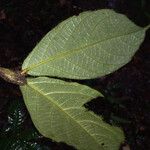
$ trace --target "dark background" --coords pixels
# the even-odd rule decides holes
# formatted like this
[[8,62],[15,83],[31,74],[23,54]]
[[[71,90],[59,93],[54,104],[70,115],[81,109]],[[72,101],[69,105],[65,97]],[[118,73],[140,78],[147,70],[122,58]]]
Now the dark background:
[[[73,15],[78,15],[81,11],[109,8],[126,15],[133,21],[140,26],[147,26],[150,22],[150,4],[148,0],[133,0],[129,1],[125,0],[0,0],[0,66],[10,68],[17,70],[21,68],[23,61],[29,53],[43,36],[60,22]],[[81,82],[101,91],[105,95],[105,99],[98,100],[94,100],[87,104],[86,107],[94,112],[103,116],[105,121],[111,124],[120,126],[124,131],[127,139],[120,149],[126,148],[128,149],[129,145],[131,150],[150,150],[150,38],[149,40],[150,33],[147,32],[146,38],[131,62],[114,73],[102,78],[93,80],[83,81]],[[73,149],[73,148],[63,143],[57,143],[43,137],[38,132],[34,127],[25,106],[18,86],[7,83],[0,78],[0,150],[69,150]]]

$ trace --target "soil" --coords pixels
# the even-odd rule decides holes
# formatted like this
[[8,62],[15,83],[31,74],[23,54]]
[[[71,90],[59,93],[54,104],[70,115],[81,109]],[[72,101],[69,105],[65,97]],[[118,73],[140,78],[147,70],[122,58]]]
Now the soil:
[[[126,15],[139,26],[147,26],[150,22],[150,5],[147,0],[134,0],[130,1],[122,0],[49,0],[0,0],[0,66],[10,68],[17,70],[21,68],[23,61],[45,34],[53,28],[60,22],[73,15],[77,15],[81,12],[88,10],[93,10],[106,8],[110,8]],[[124,131],[126,138],[125,142],[119,149],[143,150],[150,150],[150,37],[150,33],[148,30],[145,40],[132,60],[132,61],[117,71],[105,77],[93,80],[83,81],[81,82],[103,92],[106,98],[93,100],[84,106],[96,113],[102,115],[105,121],[111,124],[120,126]],[[39,134],[35,128],[26,109],[22,96],[18,86],[6,82],[0,79],[0,149],[10,150],[28,149],[39,150],[70,150],[74,148],[63,143],[57,143],[46,138]]]

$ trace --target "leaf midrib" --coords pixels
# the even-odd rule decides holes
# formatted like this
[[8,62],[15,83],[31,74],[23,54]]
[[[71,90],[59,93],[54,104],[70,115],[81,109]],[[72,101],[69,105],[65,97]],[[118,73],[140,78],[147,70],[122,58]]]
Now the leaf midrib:
[[40,63],[34,64],[31,65],[31,66],[24,69],[22,69],[28,71],[26,72],[30,71],[35,68],[39,66],[47,63],[48,62],[53,61],[57,59],[64,58],[69,55],[73,55],[73,54],[78,52],[82,50],[86,50],[86,48],[91,47],[97,44],[101,43],[117,38],[119,38],[130,35],[131,34],[133,34],[139,32],[143,30],[145,30],[145,27],[144,29],[142,28],[133,32],[128,33],[123,35],[116,36],[102,40],[95,42],[92,43],[84,46],[81,46],[80,48],[69,50],[67,50],[58,54],[55,54],[57,55],[51,57],[51,55],[48,59],[38,62]]

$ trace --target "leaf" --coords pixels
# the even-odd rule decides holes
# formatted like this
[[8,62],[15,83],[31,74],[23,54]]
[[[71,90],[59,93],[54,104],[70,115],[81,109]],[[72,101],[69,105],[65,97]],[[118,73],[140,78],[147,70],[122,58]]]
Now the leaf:
[[[17,139],[13,137],[5,137],[1,138],[0,136],[0,149],[3,150],[44,150],[42,149],[46,150],[46,148],[42,145],[41,145],[36,142],[24,141],[26,140],[21,139]],[[50,148],[47,150],[51,150]]]
[[145,34],[146,28],[139,27],[132,22],[125,16],[117,13],[112,10],[104,9],[105,10],[90,11],[82,13],[78,16],[74,16],[62,22],[45,36],[34,49],[25,60],[23,64],[22,69],[31,75],[40,76],[53,76],[69,78],[74,79],[87,79],[99,77],[113,72],[129,62],[136,51],[139,47],[144,38]]
[[111,126],[103,121],[100,117],[84,108],[83,105],[92,99],[102,95],[101,93],[84,85],[81,85],[77,83],[67,82],[60,80],[51,78],[43,77],[36,78],[27,78],[27,85],[21,86],[21,88],[25,102],[34,124],[41,134],[58,142],[64,142],[75,147],[80,150],[118,150],[121,142],[123,142],[124,138],[123,132],[119,128]]
[[4,126],[2,131],[5,132],[2,134],[5,134],[11,132],[11,135],[14,131],[15,133],[15,134],[19,132],[20,132],[21,129],[23,124],[24,123],[27,116],[27,115],[24,108],[24,104],[20,101],[16,99],[17,100],[11,101],[11,105],[9,106],[8,113],[8,122],[6,122]]

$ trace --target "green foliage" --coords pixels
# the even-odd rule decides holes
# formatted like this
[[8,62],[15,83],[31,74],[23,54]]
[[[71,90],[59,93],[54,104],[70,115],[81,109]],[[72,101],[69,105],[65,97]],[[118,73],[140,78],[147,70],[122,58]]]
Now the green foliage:
[[0,149],[3,150],[38,150],[36,149],[42,150],[43,147],[41,146],[40,148],[40,145],[35,142],[30,142],[26,141],[23,139],[17,139],[16,137],[12,138],[6,137],[2,137],[4,138],[0,138]]
[[[139,47],[144,38],[146,29],[137,26],[133,23],[125,16],[117,13],[111,10],[97,10],[99,11],[87,12],[82,13],[78,16],[73,16],[60,24],[46,35],[26,59],[22,65],[23,73],[25,72],[29,75],[34,76],[52,76],[63,77],[73,79],[89,79],[99,77],[113,72],[129,62]],[[39,77],[35,78],[27,78],[27,84],[21,87],[24,99],[34,124],[41,134],[58,142],[64,142],[77,148],[83,150],[115,150],[119,149],[120,143],[124,142],[124,137],[123,132],[119,128],[111,126],[103,121],[101,118],[92,112],[86,110],[83,105],[92,99],[102,95],[101,93],[89,87],[75,83],[63,81],[62,80],[45,77]]]
[[[11,104],[8,109],[8,122],[4,124],[4,127],[0,129],[0,150],[25,150],[29,149],[31,150],[40,149],[44,149],[42,148],[47,146],[34,141],[37,140],[41,138],[41,135],[32,127],[25,129],[24,123],[27,121],[27,114],[24,107],[24,104],[19,101],[21,100],[12,100]],[[50,150],[50,148],[48,149]]]
[[137,26],[133,23],[124,15],[118,14],[111,10],[100,10],[98,11],[81,13],[78,17],[74,16],[68,19],[60,24],[46,35],[41,41],[34,49],[24,62],[22,68],[28,71],[28,74],[38,76],[42,75],[62,77],[76,79],[89,79],[98,77],[103,76],[112,72],[118,69],[130,61],[133,56],[143,40],[146,29]]
[[96,150],[101,149],[117,149],[120,143],[124,139],[122,131],[115,127],[111,127],[110,125],[104,123],[101,118],[95,115],[94,113],[86,111],[84,107],[82,107],[85,103],[94,98],[101,95],[100,93],[86,86],[75,83],[70,83],[56,79],[52,79],[44,77],[40,77],[38,78],[28,79],[28,84],[21,88],[24,95],[25,102],[31,115],[32,120],[39,131],[45,136],[49,138],[53,139],[58,142],[62,141],[68,143],[66,144],[72,145],[80,149],[92,149]]
[[22,125],[23,124],[25,120],[27,115],[23,109],[24,109],[23,105],[25,104],[19,102],[19,100],[14,100],[16,101],[12,102],[10,107],[9,108],[8,113],[9,111],[8,118],[8,122],[4,127],[2,130],[6,135],[6,133],[15,132],[15,134],[19,132],[20,132]]

